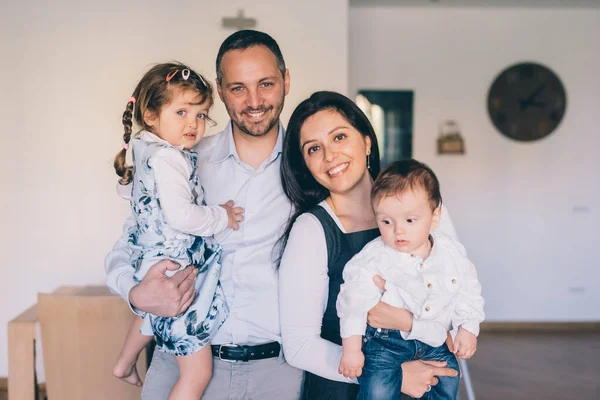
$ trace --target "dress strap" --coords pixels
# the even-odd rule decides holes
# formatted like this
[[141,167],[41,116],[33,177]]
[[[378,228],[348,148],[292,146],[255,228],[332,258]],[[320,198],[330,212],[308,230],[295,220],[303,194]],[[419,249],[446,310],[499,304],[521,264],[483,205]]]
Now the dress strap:
[[307,212],[314,215],[318,219],[322,226],[325,234],[328,257],[328,265],[331,265],[337,259],[341,249],[341,244],[344,238],[344,234],[330,214],[322,206],[317,206]]

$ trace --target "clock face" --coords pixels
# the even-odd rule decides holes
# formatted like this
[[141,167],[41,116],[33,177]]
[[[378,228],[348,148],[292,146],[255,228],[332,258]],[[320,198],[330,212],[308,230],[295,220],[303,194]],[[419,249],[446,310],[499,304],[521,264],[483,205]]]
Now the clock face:
[[566,105],[566,93],[560,80],[552,71],[542,65],[535,63],[519,63],[508,68],[499,74],[493,83],[488,94],[488,111],[491,119],[496,128],[504,135],[510,138],[521,141],[532,141],[546,137],[559,125],[565,113]]

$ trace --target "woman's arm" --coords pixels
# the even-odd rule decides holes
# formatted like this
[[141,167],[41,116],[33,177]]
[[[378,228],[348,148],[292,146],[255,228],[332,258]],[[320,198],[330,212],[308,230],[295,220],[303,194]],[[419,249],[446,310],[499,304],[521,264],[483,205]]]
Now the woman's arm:
[[[402,337],[407,340],[419,340],[432,346],[437,347],[442,344],[450,338],[450,346],[452,342],[445,327],[441,322],[434,321],[414,319],[412,313],[402,308],[395,307],[383,302],[379,302],[370,310],[367,316],[368,323],[375,328],[383,328],[399,330],[403,332]],[[372,279],[380,289],[385,290],[387,282],[378,275]]]
[[455,230],[454,226],[449,214],[448,210],[446,206],[442,204],[441,209],[440,220],[438,226],[433,230],[436,234],[449,236],[457,240],[458,240],[457,234]]
[[327,379],[344,382],[353,382],[337,372],[342,353],[342,347],[320,337],[323,315],[327,306],[329,281],[328,276],[326,239],[320,222],[311,214],[303,214],[296,221],[291,231],[281,262],[279,272],[279,285],[280,319],[283,349],[286,360],[290,365],[310,372]]

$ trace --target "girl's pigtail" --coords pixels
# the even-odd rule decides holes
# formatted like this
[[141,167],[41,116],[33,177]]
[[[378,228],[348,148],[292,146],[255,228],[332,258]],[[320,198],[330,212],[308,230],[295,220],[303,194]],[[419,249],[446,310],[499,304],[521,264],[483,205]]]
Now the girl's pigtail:
[[114,167],[117,175],[121,177],[118,184],[127,185],[132,181],[133,171],[132,166],[126,166],[126,152],[129,147],[132,131],[132,120],[135,98],[131,97],[127,104],[126,109],[123,114],[122,121],[124,127],[123,142],[123,149],[118,152],[114,160]]

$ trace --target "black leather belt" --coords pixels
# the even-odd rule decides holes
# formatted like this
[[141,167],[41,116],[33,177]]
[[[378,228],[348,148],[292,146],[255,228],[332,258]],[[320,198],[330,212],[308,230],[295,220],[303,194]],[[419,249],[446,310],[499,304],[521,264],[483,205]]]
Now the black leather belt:
[[252,346],[227,344],[219,345],[212,345],[211,348],[213,357],[229,362],[257,360],[278,357],[281,349],[278,341],[264,344]]

